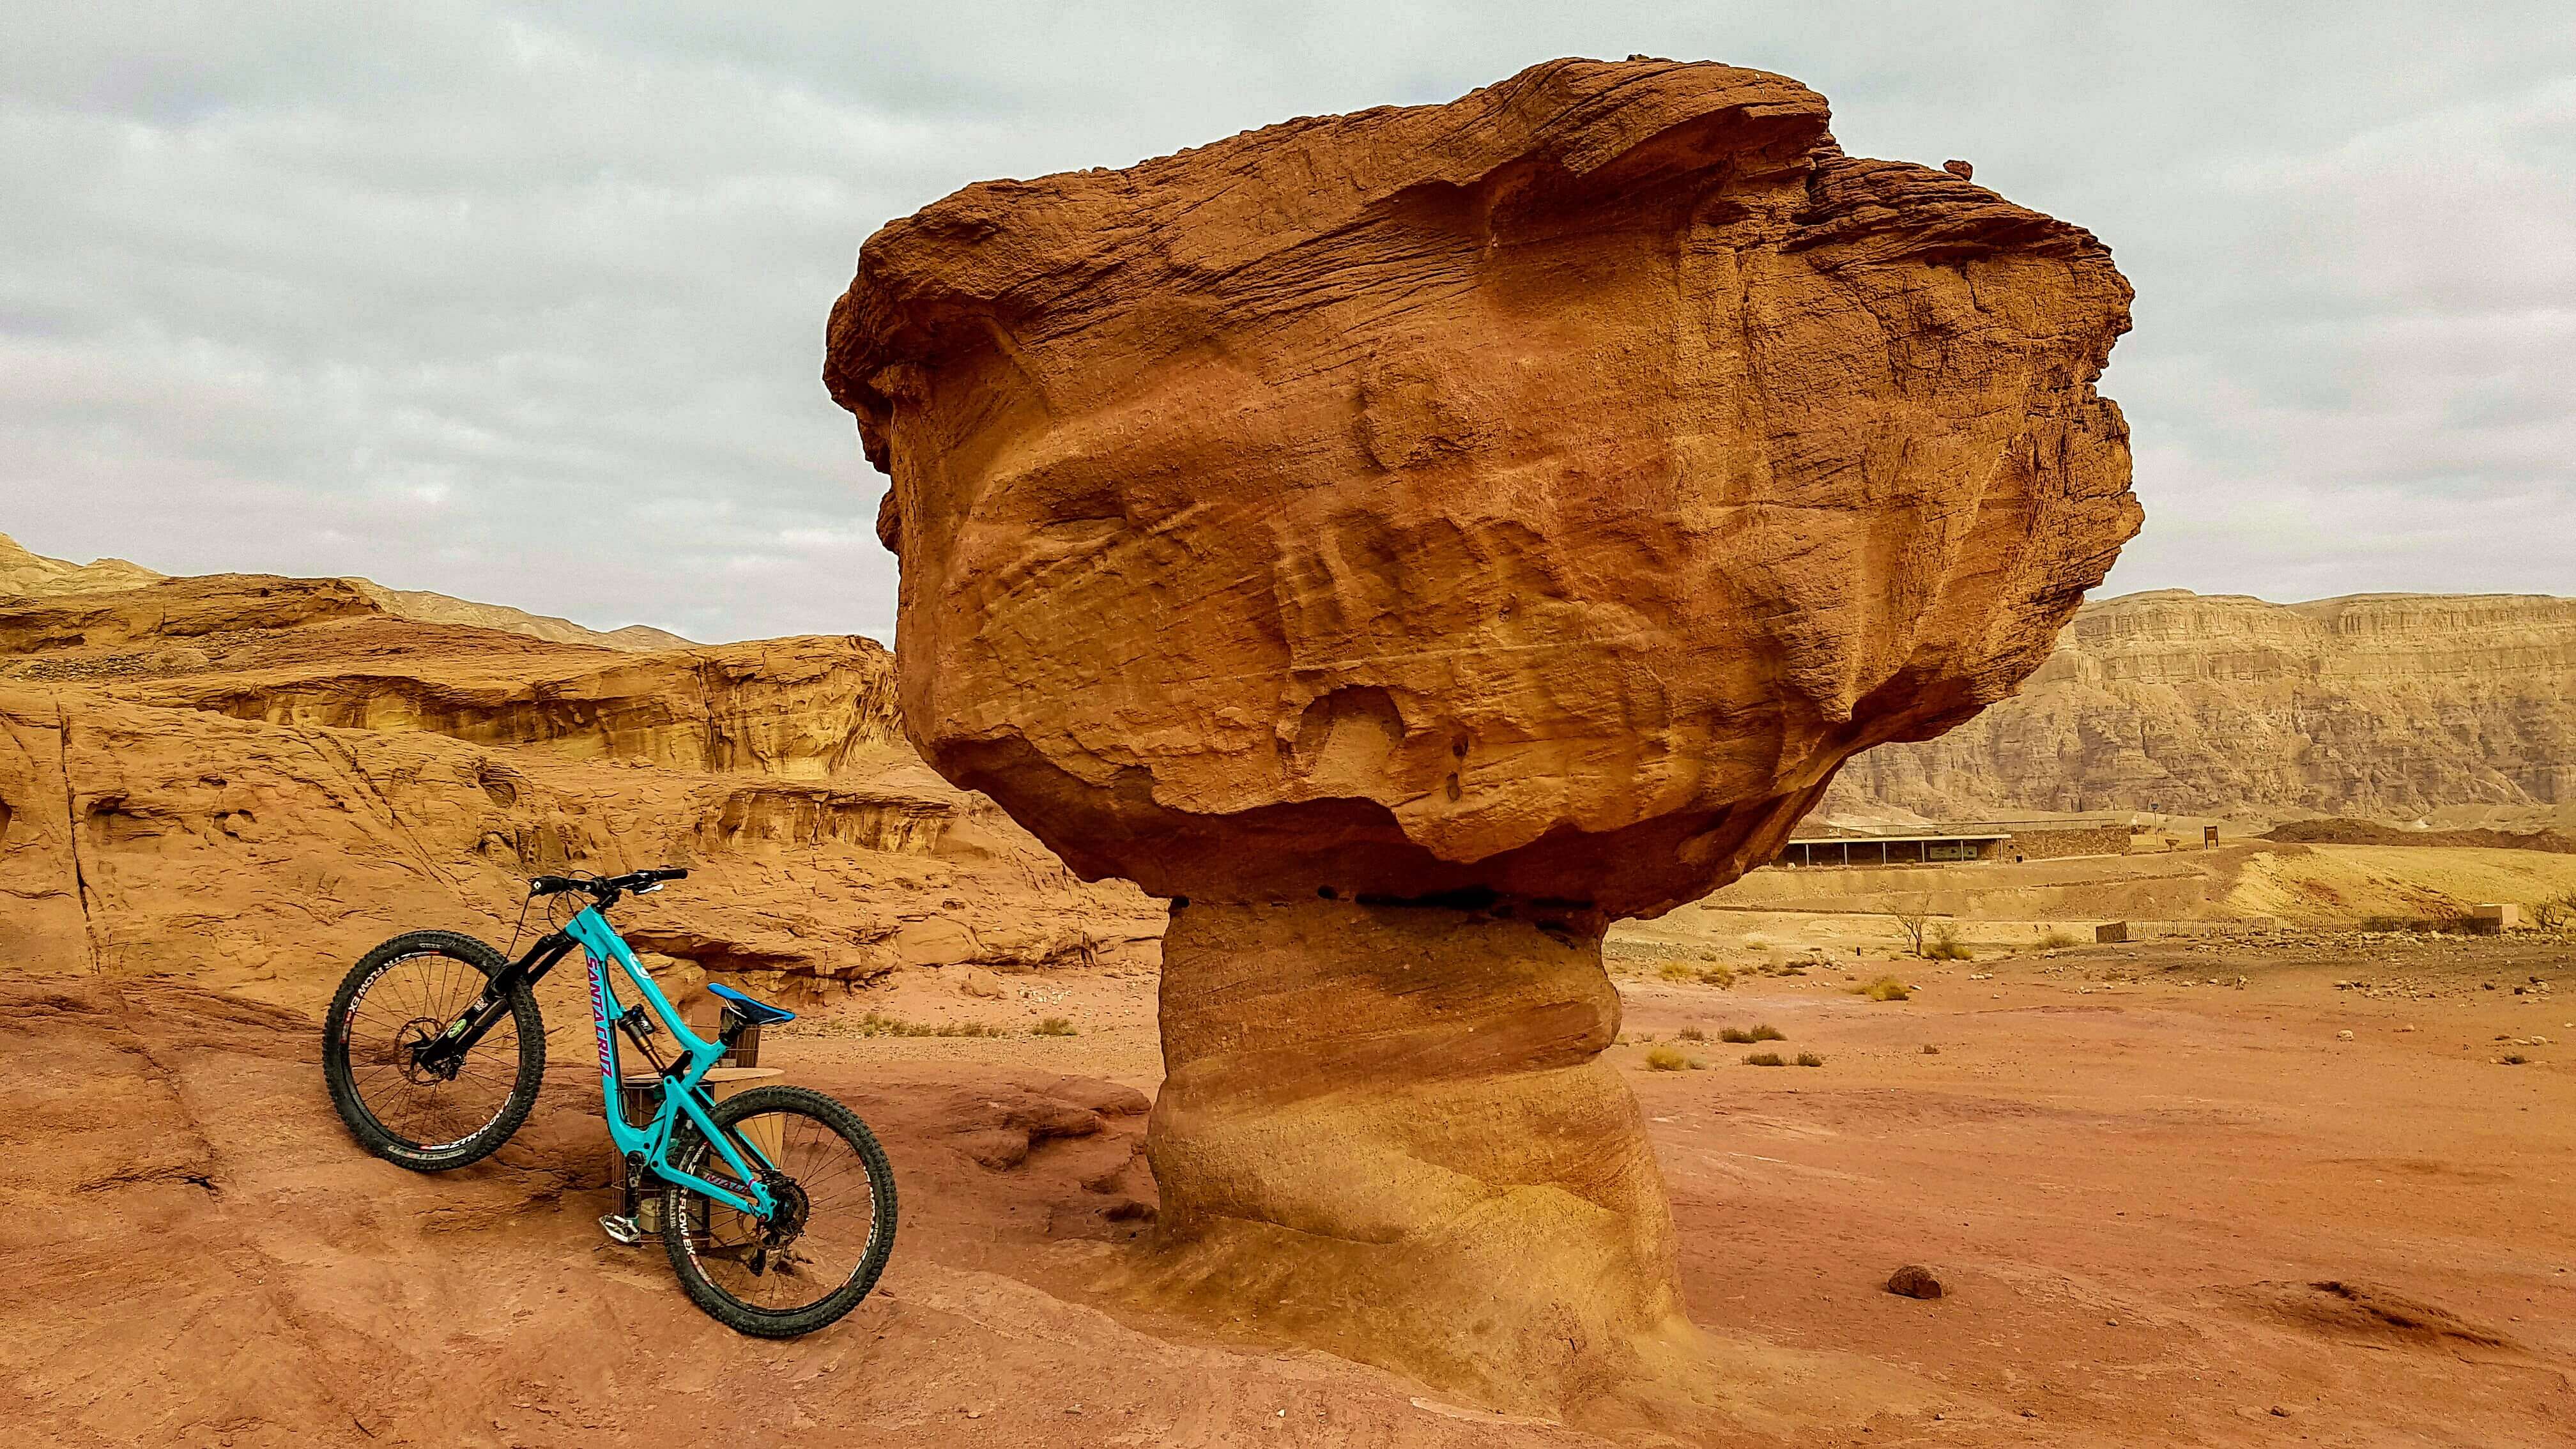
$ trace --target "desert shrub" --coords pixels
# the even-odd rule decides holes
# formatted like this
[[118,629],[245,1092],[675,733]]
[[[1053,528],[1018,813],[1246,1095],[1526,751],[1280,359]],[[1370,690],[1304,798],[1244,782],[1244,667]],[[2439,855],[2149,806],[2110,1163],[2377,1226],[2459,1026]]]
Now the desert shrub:
[[1749,1065],[1764,1067],[1778,1067],[1787,1064],[1778,1052],[1760,1052],[1746,1055],[1744,1062]]
[[2039,943],[2040,948],[2050,950],[2071,948],[2080,944],[2076,937],[2062,929],[2051,929],[2041,937]]
[[1929,893],[1916,893],[1910,895],[1892,898],[1882,903],[1883,907],[1896,923],[1912,954],[1922,955],[1925,929],[1932,913]]
[[1745,949],[1752,951],[1767,951],[1772,949],[1772,944],[1767,937],[1757,934],[1745,936],[1742,943]]
[[1678,982],[1696,980],[1699,974],[1697,968],[1683,962],[1675,961],[1666,961],[1659,966],[1657,973],[1662,980]]
[[1964,961],[1973,959],[1973,951],[1961,941],[1955,926],[1943,923],[1931,931],[1931,939],[1923,952],[1928,958],[1938,960]]
[[1707,1035],[1702,1028],[1695,1026],[1687,1026],[1676,1032],[1676,1040],[1681,1041],[1698,1043],[1707,1041]]
[[1748,1030],[1735,1027],[1722,1028],[1719,1037],[1719,1041],[1730,1044],[1750,1044],[1754,1039]]
[[1775,1026],[1765,1023],[1753,1028],[1748,1039],[1754,1042],[1786,1040],[1785,1034]]
[[1700,969],[1696,977],[1701,983],[1723,989],[1731,988],[1735,984],[1736,976],[1733,970],[1723,965],[1712,965]]
[[1768,1024],[1762,1024],[1750,1029],[1733,1027],[1724,1028],[1719,1035],[1720,1042],[1732,1044],[1751,1044],[1760,1042],[1785,1040],[1785,1034],[1775,1027]]
[[2534,925],[2545,930],[2558,931],[2576,925],[2576,890],[2569,890],[2533,903],[2530,909],[2531,919]]
[[1647,1052],[1644,1061],[1648,1069],[1656,1071],[1678,1071],[1687,1068],[1689,1058],[1676,1047],[1667,1044],[1655,1046]]
[[1030,1028],[1030,1034],[1034,1036],[1057,1037],[1069,1037],[1078,1034],[1069,1017],[1053,1016],[1042,1019]]
[[1926,1042],[1921,1048],[1921,1055],[1940,1055],[1940,1048],[1936,1045]]
[[1009,1035],[1004,1028],[977,1021],[942,1024],[913,1022],[886,1016],[872,1011],[847,1023],[843,1029],[844,1034],[873,1037],[880,1036],[915,1038],[995,1038]]
[[1800,1052],[1795,1059],[1795,1065],[1802,1067],[1821,1067],[1824,1063],[1824,1059],[1819,1055],[1812,1052]]
[[1851,987],[1851,992],[1873,1001],[1885,1002],[1910,1000],[1910,989],[1906,983],[1893,976],[1882,975],[1870,981]]

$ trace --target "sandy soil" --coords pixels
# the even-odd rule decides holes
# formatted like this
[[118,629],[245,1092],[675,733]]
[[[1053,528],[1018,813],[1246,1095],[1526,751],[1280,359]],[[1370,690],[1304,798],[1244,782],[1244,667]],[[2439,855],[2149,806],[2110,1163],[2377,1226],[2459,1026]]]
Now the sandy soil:
[[[1682,1231],[1688,1298],[1717,1364],[1747,1385],[1736,1411],[1703,1422],[1580,1427],[1496,1419],[1380,1372],[1129,1311],[1100,1287],[1146,1232],[1140,1122],[1099,1081],[1150,1091],[1158,1078],[1150,973],[1002,977],[1005,999],[970,997],[928,972],[835,1011],[1014,1026],[1066,1014],[1073,1038],[889,1038],[821,1032],[771,1038],[768,1061],[855,1104],[888,1141],[904,1196],[901,1244],[881,1291],[839,1327],[791,1344],[738,1339],[686,1305],[658,1252],[603,1242],[604,1162],[577,998],[548,990],[556,1065],[535,1119],[497,1160],[447,1177],[417,1177],[359,1154],[328,1110],[305,1014],[165,982],[0,985],[0,1147],[12,1304],[0,1318],[0,1435],[17,1444],[558,1444],[620,1441],[1032,1445],[2116,1444],[2535,1445],[2576,1441],[2576,972],[2563,942],[2318,942],[2255,953],[2224,943],[2179,943],[1892,968],[1921,989],[1901,1003],[1850,994],[1885,962],[1744,977],[1733,989],[1663,981],[1649,965],[1623,980],[1629,1041],[1613,1053],[1645,1102]],[[1648,1071],[1649,1038],[1770,1022],[1822,1067],[1750,1067],[1743,1046],[1683,1043],[1705,1070]],[[1075,1136],[1037,1135],[1015,1166],[991,1144],[1069,1100],[1114,1104]],[[1930,1266],[1949,1296],[1916,1302],[1880,1288],[1900,1263]]]

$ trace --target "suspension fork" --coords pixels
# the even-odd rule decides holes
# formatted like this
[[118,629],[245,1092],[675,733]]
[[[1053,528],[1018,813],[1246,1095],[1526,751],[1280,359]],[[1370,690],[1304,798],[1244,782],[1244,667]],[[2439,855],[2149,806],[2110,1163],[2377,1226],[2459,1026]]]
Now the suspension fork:
[[571,937],[559,930],[539,939],[521,959],[506,964],[488,983],[473,1005],[451,1022],[438,1038],[415,1050],[416,1065],[438,1071],[461,1061],[510,1010],[509,995],[520,984],[535,986],[576,944]]

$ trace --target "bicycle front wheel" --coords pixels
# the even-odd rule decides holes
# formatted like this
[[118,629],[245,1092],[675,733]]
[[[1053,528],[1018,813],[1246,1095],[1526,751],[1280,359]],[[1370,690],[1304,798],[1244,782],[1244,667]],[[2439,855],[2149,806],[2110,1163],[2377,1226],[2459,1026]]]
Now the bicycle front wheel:
[[[791,1337],[815,1331],[842,1318],[872,1290],[892,1250],[897,1212],[894,1181],[883,1150],[862,1120],[830,1096],[799,1087],[765,1085],[717,1103],[710,1117],[745,1157],[759,1167],[780,1209],[774,1218],[761,1220],[728,1208],[676,1183],[666,1183],[663,1210],[665,1248],[684,1289],[701,1309],[738,1332],[766,1337]],[[673,1161],[682,1170],[719,1183],[733,1173],[703,1137],[692,1136]]]
[[466,1057],[437,1069],[423,1068],[418,1055],[473,1007],[505,962],[499,951],[472,937],[445,931],[417,931],[395,937],[366,954],[349,972],[330,1005],[324,1028],[324,1067],[331,1101],[353,1134],[370,1152],[417,1171],[443,1171],[472,1164],[500,1147],[524,1123],[541,1085],[546,1042],[534,996],[523,983],[510,993],[509,1009]]

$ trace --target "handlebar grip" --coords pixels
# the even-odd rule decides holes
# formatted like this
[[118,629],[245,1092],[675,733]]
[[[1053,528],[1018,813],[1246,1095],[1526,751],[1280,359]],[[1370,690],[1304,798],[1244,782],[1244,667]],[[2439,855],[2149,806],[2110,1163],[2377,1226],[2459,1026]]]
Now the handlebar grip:
[[531,897],[549,895],[577,889],[583,883],[564,877],[547,875],[535,877],[529,882],[529,893]]

